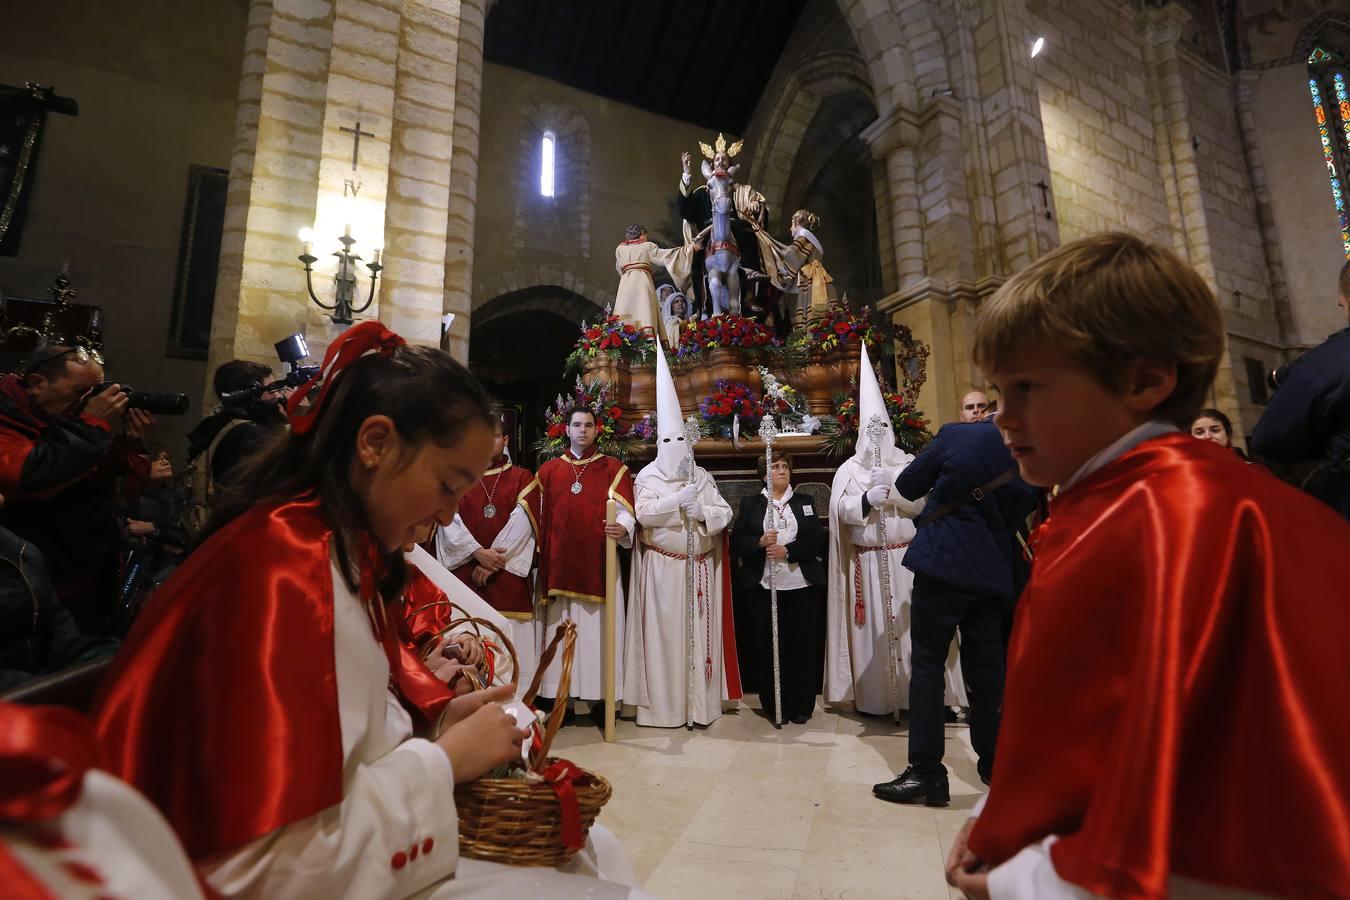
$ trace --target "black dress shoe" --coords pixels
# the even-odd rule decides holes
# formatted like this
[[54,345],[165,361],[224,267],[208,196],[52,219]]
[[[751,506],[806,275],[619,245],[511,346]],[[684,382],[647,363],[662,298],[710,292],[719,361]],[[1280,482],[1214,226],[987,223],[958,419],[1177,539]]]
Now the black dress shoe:
[[795,724],[805,724],[809,722],[811,718],[811,714],[803,714],[791,717],[791,721]]
[[892,781],[873,785],[873,792],[876,797],[890,802],[910,804],[922,803],[931,807],[948,806],[950,799],[949,782],[946,774],[936,775],[926,775],[916,772],[913,767],[909,767]]

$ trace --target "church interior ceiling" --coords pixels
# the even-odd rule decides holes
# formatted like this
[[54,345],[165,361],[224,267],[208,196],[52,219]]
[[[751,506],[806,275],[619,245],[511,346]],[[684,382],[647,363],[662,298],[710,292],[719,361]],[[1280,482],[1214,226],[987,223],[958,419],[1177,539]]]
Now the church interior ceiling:
[[640,4],[623,0],[498,0],[487,17],[484,59],[567,84],[581,90],[713,130],[742,135],[807,0],[646,0]]

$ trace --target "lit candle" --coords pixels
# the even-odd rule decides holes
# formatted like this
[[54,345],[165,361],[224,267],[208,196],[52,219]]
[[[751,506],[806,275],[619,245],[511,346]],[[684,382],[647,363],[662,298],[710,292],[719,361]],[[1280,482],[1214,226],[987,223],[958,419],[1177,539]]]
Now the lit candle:
[[374,262],[377,266],[381,263],[382,249],[376,248],[374,252]]

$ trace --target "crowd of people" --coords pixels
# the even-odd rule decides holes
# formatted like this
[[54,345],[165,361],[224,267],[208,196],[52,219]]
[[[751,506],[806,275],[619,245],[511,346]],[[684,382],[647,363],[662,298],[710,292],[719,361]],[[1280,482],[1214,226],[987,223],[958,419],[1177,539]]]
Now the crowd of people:
[[[472,374],[441,351],[411,346],[375,321],[353,327],[332,344],[313,383],[266,411],[258,443],[214,475],[195,534],[174,532],[171,465],[147,439],[152,422],[103,379],[102,359],[82,348],[48,347],[0,386],[0,516],[4,557],[26,573],[45,564],[52,587],[30,605],[70,657],[95,651],[76,637],[110,630],[125,540],[162,537],[167,548],[193,547],[141,609],[101,688],[89,723],[68,712],[0,705],[1,873],[33,897],[82,889],[135,896],[636,896],[631,870],[611,835],[598,824],[567,870],[507,867],[460,856],[455,788],[517,758],[530,733],[502,708],[510,687],[471,689],[463,675],[486,664],[481,641],[424,627],[418,616],[440,592],[405,557],[418,543],[508,619],[522,674],[539,668],[542,638],[566,620],[578,630],[568,697],[557,661],[542,676],[542,697],[582,708],[604,698],[600,645],[603,606],[615,604],[619,697],[640,726],[709,725],[752,683],[774,723],[807,721],[821,690],[827,703],[885,717],[909,710],[908,768],[872,790],[883,801],[945,805],[951,799],[943,757],[944,706],[966,705],[985,794],[953,844],[945,875],[967,897],[1343,895],[1350,878],[1350,725],[1329,711],[1350,671],[1338,642],[1350,625],[1333,562],[1350,543],[1350,526],[1323,497],[1306,495],[1231,452],[1231,423],[1206,408],[1226,340],[1218,303],[1200,276],[1165,248],[1111,233],[1063,245],[1016,275],[979,310],[974,355],[998,402],[974,392],[917,457],[898,449],[870,362],[860,365],[860,436],[836,475],[826,509],[794,490],[790,457],[771,451],[760,462],[764,488],[733,511],[690,448],[673,382],[658,352],[656,458],[636,472],[597,450],[594,411],[572,410],[566,452],[533,474],[513,464],[499,415]],[[1252,447],[1300,422],[1311,439],[1299,452],[1336,476],[1346,389],[1317,350],[1288,371]],[[211,463],[226,445],[224,424],[196,442]],[[628,573],[604,564],[607,543],[632,550]],[[737,635],[735,606],[752,613]],[[30,671],[52,662],[30,652]]]

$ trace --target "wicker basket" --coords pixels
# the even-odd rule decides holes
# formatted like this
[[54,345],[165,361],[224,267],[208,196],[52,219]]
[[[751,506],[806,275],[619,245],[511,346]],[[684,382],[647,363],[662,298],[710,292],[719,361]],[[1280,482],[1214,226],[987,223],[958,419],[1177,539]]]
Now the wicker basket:
[[613,792],[605,778],[547,755],[566,712],[576,637],[575,624],[566,621],[560,625],[541,658],[538,670],[523,700],[528,705],[534,701],[543,676],[562,643],[562,669],[556,701],[543,733],[539,771],[571,785],[561,790],[575,796],[580,839],[569,847],[564,840],[564,815],[559,790],[550,782],[532,783],[510,778],[484,778],[456,786],[455,797],[459,819],[459,846],[464,856],[521,866],[563,866],[575,856],[600,811]]

